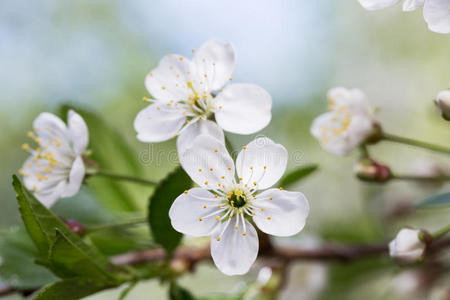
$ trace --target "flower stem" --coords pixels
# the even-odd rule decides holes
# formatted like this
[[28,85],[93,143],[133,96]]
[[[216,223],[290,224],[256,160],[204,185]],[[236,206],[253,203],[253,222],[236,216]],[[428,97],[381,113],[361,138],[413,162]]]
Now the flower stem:
[[450,181],[450,175],[427,176],[414,175],[404,174],[391,174],[391,179],[403,180],[420,181],[432,181],[439,182],[446,181]]
[[448,233],[450,232],[450,225],[449,225],[445,227],[432,234],[433,241],[434,239],[438,239],[442,237]]
[[147,218],[142,217],[144,218],[139,218],[128,220],[122,222],[105,224],[98,225],[92,226],[87,229],[87,234],[92,233],[98,231],[110,229],[128,227],[147,223]]
[[432,144],[425,142],[399,136],[386,133],[383,133],[381,139],[388,141],[400,143],[409,145],[423,148],[438,152],[444,153],[446,154],[450,154],[450,148],[445,147],[438,145]]
[[87,175],[96,176],[108,177],[109,178],[119,180],[132,182],[140,184],[151,185],[157,185],[158,183],[154,181],[149,180],[126,175],[117,174],[110,171],[104,170],[96,170],[92,172],[87,172]]

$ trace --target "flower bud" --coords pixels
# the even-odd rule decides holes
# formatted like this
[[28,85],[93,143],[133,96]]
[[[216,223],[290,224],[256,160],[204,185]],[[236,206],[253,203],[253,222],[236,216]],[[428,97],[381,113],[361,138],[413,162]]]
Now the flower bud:
[[354,167],[354,172],[357,177],[362,180],[370,182],[385,182],[391,179],[391,172],[388,166],[379,163],[372,159],[368,158],[363,158],[358,161]]
[[450,90],[444,90],[440,92],[439,93],[436,97],[435,101],[440,110],[441,110],[442,116],[444,119],[450,121]]
[[416,262],[424,258],[427,242],[427,233],[421,230],[405,228],[400,230],[395,239],[389,243],[389,253],[392,258],[396,259],[400,262],[407,263],[412,263]]
[[75,220],[64,220],[64,221],[71,231],[75,233],[80,236],[83,236],[86,232],[86,228],[79,222]]

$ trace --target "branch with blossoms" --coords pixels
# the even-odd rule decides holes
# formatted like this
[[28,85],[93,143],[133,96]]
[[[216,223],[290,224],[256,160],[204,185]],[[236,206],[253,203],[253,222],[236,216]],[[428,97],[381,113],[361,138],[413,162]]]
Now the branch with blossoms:
[[[77,299],[126,284],[121,300],[140,281],[154,278],[169,285],[170,298],[182,299],[175,295],[190,295],[189,291],[178,285],[177,279],[201,261],[211,260],[220,272],[228,276],[248,274],[258,257],[276,260],[285,274],[290,263],[297,260],[341,261],[347,263],[366,257],[387,254],[397,263],[406,264],[428,261],[450,245],[445,237],[450,231],[448,224],[438,224],[442,229],[432,233],[424,229],[402,228],[390,243],[347,245],[326,244],[320,247],[308,248],[281,247],[273,243],[271,236],[286,238],[300,233],[307,224],[310,212],[309,197],[290,187],[316,170],[316,166],[301,167],[285,175],[288,164],[288,151],[284,146],[266,137],[259,137],[241,146],[235,160],[230,153],[231,146],[223,131],[245,135],[256,133],[266,127],[271,119],[272,98],[266,90],[253,84],[231,83],[236,58],[232,44],[211,40],[193,52],[192,59],[173,54],[168,55],[146,76],[145,84],[152,97],[144,97],[144,103],[151,103],[137,114],[133,124],[139,141],[149,143],[161,142],[176,138],[179,166],[158,182],[136,175],[140,172],[128,173],[102,167],[104,163],[96,153],[96,139],[91,139],[93,151],[88,150],[90,131],[94,129],[91,115],[70,109],[62,118],[50,113],[42,113],[36,119],[28,136],[34,143],[21,146],[30,155],[19,172],[23,179],[13,176],[13,185],[26,231],[35,248],[30,251],[40,268],[47,268],[58,280],[51,276],[37,292],[35,299]],[[386,133],[380,122],[376,121],[365,94],[357,89],[335,88],[328,92],[329,111],[314,120],[310,131],[326,151],[345,156],[355,149],[361,150],[361,157],[353,168],[357,177],[365,181],[383,183],[391,180],[446,181],[450,179],[448,173],[428,176],[392,172],[390,168],[374,159],[371,146],[382,141],[400,143],[450,155],[450,148]],[[85,183],[88,188],[99,176],[114,182],[124,181],[152,187],[147,218],[135,218],[116,223],[84,227],[80,223],[55,214],[52,207],[59,199],[75,196]],[[149,225],[152,241],[158,249],[127,249],[113,255],[94,242],[93,235],[101,231],[118,232],[143,223]],[[182,247],[182,236],[210,237],[210,245],[205,248]],[[435,100],[447,120],[450,104],[448,91],[442,91]],[[128,148],[117,138],[112,138],[111,148]],[[3,294],[21,290],[12,286],[4,289]],[[111,185],[114,194],[124,192],[115,185]],[[136,243],[144,237],[128,236]],[[28,292],[36,289],[21,289]]]

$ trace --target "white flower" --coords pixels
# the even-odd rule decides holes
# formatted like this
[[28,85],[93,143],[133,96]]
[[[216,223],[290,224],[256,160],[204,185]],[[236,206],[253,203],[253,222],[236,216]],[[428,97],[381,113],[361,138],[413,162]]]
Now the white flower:
[[435,101],[442,113],[442,115],[445,119],[450,120],[450,90],[444,90],[440,92],[439,92],[435,99]]
[[256,139],[243,148],[238,155],[236,162],[236,169],[232,159],[222,143],[207,135],[201,135],[195,140],[192,147],[186,150],[180,159],[183,168],[200,187],[191,189],[178,197],[172,205],[169,214],[173,226],[177,231],[194,236],[211,236],[211,255],[217,267],[224,273],[228,275],[243,274],[247,272],[257,257],[258,249],[258,236],[255,229],[248,219],[251,217],[260,230],[268,234],[279,236],[291,236],[302,230],[309,212],[309,205],[304,195],[299,192],[291,192],[276,188],[268,189],[278,181],[285,171],[288,156],[285,148],[267,138],[260,138]]
[[373,134],[374,127],[374,123],[369,105],[365,95],[360,89],[349,89],[338,87],[330,90],[327,95],[329,103],[329,112],[323,114],[315,119],[311,127],[311,133],[320,143],[323,148],[328,151],[335,154],[342,155],[348,154],[351,150],[359,145]]
[[61,119],[54,115],[46,112],[42,113],[34,120],[33,125],[34,131],[28,132],[28,137],[34,140],[38,147],[34,149],[28,144],[23,144],[22,148],[31,154],[19,172],[24,178],[25,186],[30,190],[32,190],[37,199],[41,201],[45,206],[50,207],[60,198],[65,197],[70,197],[76,194],[79,190],[85,174],[85,167],[82,159],[82,155],[86,149],[88,144],[88,130],[86,124],[80,115],[69,109],[68,116],[68,127]]
[[423,258],[425,252],[426,244],[419,238],[420,230],[416,230],[412,229],[404,228],[398,234],[394,240],[389,243],[389,250],[390,256],[399,260],[406,263],[410,263],[415,262]]
[[201,134],[209,134],[223,142],[224,138],[223,130],[240,134],[252,134],[267,126],[271,118],[271,97],[267,91],[257,85],[240,83],[225,85],[232,80],[231,75],[235,65],[235,54],[232,44],[211,40],[200,47],[191,60],[179,55],[169,54],[162,59],[157,67],[147,75],[145,83],[148,90],[155,99],[151,100],[146,98],[143,100],[154,103],[139,112],[134,122],[134,126],[139,140],[145,142],[159,142],[167,140],[175,136],[180,135],[177,142],[178,150],[180,154],[188,147],[195,137]]
[[[445,34],[450,33],[450,0],[403,0],[403,11],[412,11],[417,9],[423,6],[423,12],[424,18],[427,23],[430,30],[436,32]],[[376,10],[381,9],[397,4],[401,0],[359,0],[362,6],[368,10]]]

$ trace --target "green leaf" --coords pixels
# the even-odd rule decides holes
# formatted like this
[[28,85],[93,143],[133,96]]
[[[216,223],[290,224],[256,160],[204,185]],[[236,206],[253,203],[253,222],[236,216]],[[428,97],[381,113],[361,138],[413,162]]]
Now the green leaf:
[[0,281],[15,288],[24,290],[33,289],[40,287],[56,280],[56,279],[49,271],[34,263],[34,260],[39,258],[39,253],[23,227],[13,227],[8,230],[0,230]]
[[149,211],[149,223],[155,241],[163,246],[168,252],[172,252],[177,247],[183,235],[176,231],[172,228],[168,213],[172,204],[177,197],[192,186],[192,183],[189,177],[180,166],[176,170],[171,173],[159,184],[154,193],[150,198]]
[[61,232],[57,228],[56,232],[56,236],[55,240],[51,246],[48,257],[50,266],[55,274],[62,278],[85,277],[97,278],[97,280],[114,281],[114,277],[111,276],[112,272],[105,268],[105,265],[100,265],[84,251],[71,241]]
[[47,286],[32,299],[37,300],[53,300],[58,299],[71,300],[75,300],[80,299],[98,292],[102,290],[110,288],[115,287],[114,285],[110,286],[98,281],[98,280],[87,278],[72,278],[51,284]]
[[280,181],[280,186],[285,187],[286,187],[299,181],[305,178],[315,172],[318,168],[318,166],[314,164],[310,164],[312,165],[303,166],[292,171],[285,175]]
[[109,263],[107,259],[103,256],[94,248],[84,243],[79,236],[74,233],[56,216],[36,199],[28,190],[24,188],[17,176],[13,175],[13,186],[16,192],[22,219],[29,234],[39,251],[42,257],[47,257],[50,248],[57,238],[57,230],[75,245],[79,248],[100,265],[106,267]]
[[416,207],[420,207],[418,208],[425,207],[439,206],[446,205],[450,205],[450,192],[444,192],[446,193],[435,194],[423,200],[416,204]]
[[[99,164],[100,169],[118,172],[122,174],[131,175],[138,177],[144,176],[145,167],[138,161],[139,157],[136,152],[131,148],[124,137],[116,130],[95,114],[86,110],[79,108],[74,108],[66,105],[61,108],[61,116],[65,118],[69,109],[73,109],[83,117],[89,129],[90,143],[89,148],[93,153],[88,157]],[[135,184],[99,177],[91,177],[89,180],[89,187],[101,202],[103,206],[108,207],[110,210],[121,213],[126,212],[134,212],[143,210],[145,207],[141,205],[146,203],[144,195],[148,195],[152,188],[148,186],[140,186]]]
[[169,293],[169,299],[172,300],[194,300],[195,298],[188,290],[180,286],[175,282],[173,282],[170,284]]

